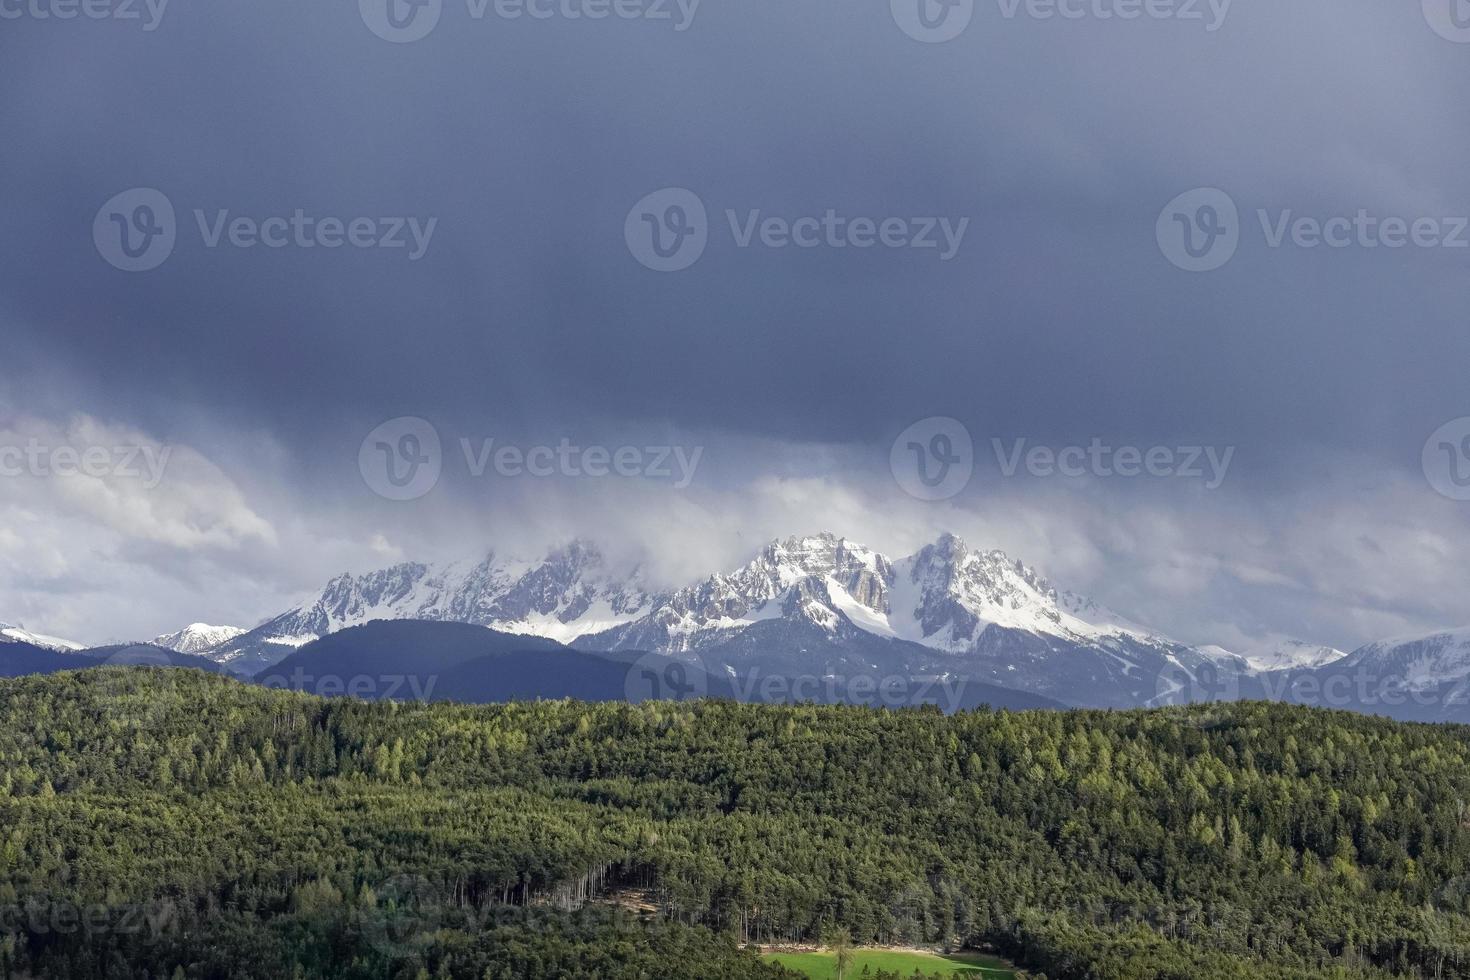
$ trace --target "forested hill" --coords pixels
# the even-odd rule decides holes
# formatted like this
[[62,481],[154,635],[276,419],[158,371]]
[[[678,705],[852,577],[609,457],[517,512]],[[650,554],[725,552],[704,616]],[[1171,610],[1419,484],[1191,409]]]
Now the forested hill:
[[[811,938],[840,925],[860,943],[990,943],[1031,971],[1051,978],[1470,977],[1470,731],[1251,702],[1152,712],[959,713],[705,703],[588,704],[565,701],[480,707],[327,701],[181,670],[108,669],[0,681],[0,907],[4,907],[3,976],[154,977],[779,977],[736,943]],[[594,900],[634,894],[660,910],[651,921],[614,913]]]

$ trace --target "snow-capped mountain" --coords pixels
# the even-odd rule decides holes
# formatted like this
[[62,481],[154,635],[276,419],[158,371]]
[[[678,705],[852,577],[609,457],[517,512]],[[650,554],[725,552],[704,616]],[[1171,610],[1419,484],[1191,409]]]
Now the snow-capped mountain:
[[201,623],[194,623],[176,632],[161,635],[150,641],[152,645],[182,653],[195,654],[205,653],[242,635],[247,632],[244,628],[229,626],[217,626]]
[[207,656],[236,670],[252,672],[279,661],[307,643],[344,628],[382,619],[412,619],[471,623],[503,631],[541,636],[565,642],[631,621],[646,611],[650,599],[641,586],[639,569],[611,569],[599,552],[587,542],[577,541],[537,562],[503,559],[493,553],[478,562],[457,562],[438,567],[408,562],[357,577],[346,573],[331,581],[318,597],[206,652]]
[[14,642],[27,643],[35,646],[62,652],[69,652],[82,650],[84,645],[54,637],[31,632],[21,627],[0,622],[0,642]]
[[649,650],[701,660],[705,669],[747,673],[755,662],[773,672],[826,670],[851,674],[854,669],[970,679],[1029,691],[1071,703],[1104,706],[1134,705],[1198,690],[1195,674],[1204,667],[1216,675],[1222,668],[1208,657],[1127,621],[1084,597],[1058,591],[1032,569],[998,551],[970,551],[959,538],[947,534],[910,557],[894,559],[829,533],[771,543],[745,567],[653,599],[649,613],[623,626],[577,640],[588,649]]
[[1214,659],[1218,663],[1225,664],[1251,674],[1261,674],[1283,671],[1316,669],[1339,661],[1348,656],[1345,652],[1331,647],[1311,644],[1299,640],[1286,639],[1261,643],[1251,647],[1245,652],[1235,652],[1216,645],[1198,646],[1199,651]]
[[339,575],[315,599],[206,651],[206,655],[241,672],[255,673],[321,636],[377,619],[406,619],[463,622],[568,642],[589,650],[648,651],[703,661],[707,669],[809,673],[866,671],[964,677],[1081,704],[1122,707],[1192,692],[1200,667],[1221,671],[1218,661],[1118,616],[1085,597],[1057,590],[1032,569],[998,551],[973,551],[952,534],[898,560],[830,533],[773,542],[742,567],[672,591],[650,595],[637,568],[613,569],[593,546],[579,540],[535,563],[497,557],[440,566],[406,563],[366,575]]
[[1312,669],[1327,666],[1348,656],[1347,652],[1327,646],[1317,645],[1290,639],[1258,646],[1240,654],[1254,672],[1265,672],[1294,669]]
[[738,679],[768,676],[957,678],[1027,692],[1078,706],[1123,708],[1240,697],[1294,697],[1288,681],[1378,658],[1424,685],[1432,678],[1470,677],[1470,632],[1367,647],[1348,657],[1331,648],[1286,640],[1240,654],[1213,647],[1191,647],[1112,612],[1085,596],[1057,589],[1033,569],[997,550],[972,550],[949,534],[905,557],[893,557],[835,535],[824,533],[773,541],[742,566],[673,590],[652,592],[637,567],[615,567],[591,544],[578,540],[534,562],[489,555],[482,559],[437,565],[409,562],[361,575],[340,575],[315,597],[251,630],[203,648],[207,631],[200,627],[199,652],[239,673],[255,674],[321,637],[376,620],[420,620],[467,623],[613,653],[652,652],[695,663],[709,674]]
[[1394,638],[1365,645],[1340,658],[1321,665],[1256,674],[1241,680],[1240,695],[1247,698],[1272,700],[1385,715],[1403,720],[1433,722],[1470,722],[1470,628]]
[[[576,541],[533,562],[497,556],[438,565],[408,562],[365,574],[337,576],[315,597],[249,631],[196,624],[152,642],[180,653],[202,655],[241,675],[255,675],[319,638],[377,620],[416,620],[484,626],[503,632],[544,638],[617,657],[659,654],[686,662],[736,687],[770,677],[873,680],[927,678],[988,691],[1003,688],[1078,706],[1124,708],[1244,697],[1294,701],[1433,720],[1470,719],[1470,698],[1458,698],[1461,688],[1470,689],[1470,630],[1385,640],[1344,655],[1340,650],[1293,640],[1275,641],[1243,653],[1180,643],[1072,592],[1057,589],[1038,572],[996,550],[973,550],[949,534],[909,555],[897,558],[829,533],[773,541],[742,566],[672,590],[652,592],[638,567],[618,567],[586,541]],[[21,639],[60,650],[78,646],[0,624],[0,641]],[[403,669],[411,671],[416,650],[405,648]],[[1402,706],[1404,693],[1419,694],[1412,711]]]
[[[771,543],[747,565],[729,575],[714,575],[698,584],[655,599],[648,615],[593,639],[598,645],[616,649],[648,649],[674,653],[719,644],[735,633],[762,621],[797,617],[832,630],[843,617],[861,630],[888,639],[907,641],[954,655],[974,651],[986,629],[996,627],[1066,640],[1083,640],[1116,635],[1151,638],[1149,634],[1085,598],[1068,593],[1060,594],[1035,572],[999,551],[969,551],[959,538],[947,534],[910,557],[894,560],[860,545],[827,533]],[[803,600],[792,606],[794,593]]]
[[1352,652],[1332,666],[1345,671],[1356,672],[1404,691],[1425,691],[1470,680],[1470,628],[1394,638],[1369,644]]

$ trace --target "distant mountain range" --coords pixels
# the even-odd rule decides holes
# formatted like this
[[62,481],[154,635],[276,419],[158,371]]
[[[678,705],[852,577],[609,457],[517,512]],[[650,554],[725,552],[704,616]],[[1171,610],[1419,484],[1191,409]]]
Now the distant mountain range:
[[123,666],[186,667],[217,673],[229,673],[213,660],[148,645],[118,645],[75,650],[41,645],[0,635],[0,678],[35,674],[48,674],[66,670],[78,670],[110,665]]
[[[1183,644],[1049,583],[1034,570],[998,551],[973,550],[949,534],[909,556],[894,558],[828,533],[770,543],[745,565],[667,592],[650,590],[639,567],[615,567],[591,544],[580,540],[531,562],[498,557],[440,565],[405,563],[367,574],[334,578],[317,597],[250,630],[195,624],[152,641],[155,646],[202,658],[239,676],[277,676],[312,663],[320,676],[383,674],[450,677],[451,687],[481,693],[498,691],[465,664],[508,653],[499,639],[483,650],[474,645],[482,633],[429,629],[431,623],[483,628],[483,635],[516,637],[514,656],[499,667],[536,668],[554,679],[518,687],[552,696],[605,670],[622,677],[649,656],[656,668],[676,663],[711,690],[757,699],[752,687],[800,678],[821,691],[809,699],[849,700],[876,683],[974,688],[995,704],[997,691],[1019,693],[1044,704],[1121,708],[1260,696],[1434,720],[1470,718],[1470,708],[1453,703],[1453,687],[1470,679],[1470,632],[1401,638],[1351,652],[1290,640],[1240,652]],[[412,622],[391,633],[352,630],[379,620]],[[466,642],[475,655],[443,661]]]
[[82,649],[83,645],[57,638],[31,632],[20,627],[0,622],[0,643],[13,642],[24,643],[43,648],[59,651],[73,651]]
[[360,576],[339,575],[313,600],[202,653],[237,671],[254,674],[318,638],[381,618],[458,622],[565,642],[583,650],[653,652],[702,666],[709,674],[736,673],[960,677],[1073,704],[1124,708],[1149,703],[1175,689],[1164,677],[1227,666],[1236,673],[1252,670],[1246,660],[1214,650],[1196,650],[1111,612],[1086,597],[1055,589],[1033,570],[997,551],[971,551],[957,537],[946,535],[912,555],[894,559],[857,543],[826,533],[770,543],[743,567],[667,592],[651,591],[638,567],[613,568],[593,545],[578,541],[531,563],[490,554],[482,560],[437,566],[409,562]]

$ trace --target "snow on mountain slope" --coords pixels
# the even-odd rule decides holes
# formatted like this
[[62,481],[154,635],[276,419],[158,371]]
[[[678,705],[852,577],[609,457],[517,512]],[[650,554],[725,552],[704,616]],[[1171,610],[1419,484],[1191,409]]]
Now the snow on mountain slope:
[[697,584],[651,599],[649,613],[627,624],[589,638],[593,646],[604,649],[637,649],[676,653],[725,642],[733,634],[765,621],[791,619],[833,630],[840,616],[830,595],[841,594],[843,604],[872,626],[881,618],[891,565],[880,554],[830,535],[774,541],[743,567],[729,574],[715,574]]
[[629,622],[646,610],[649,600],[640,585],[640,571],[611,569],[598,551],[586,542],[577,541],[537,562],[501,558],[493,553],[478,562],[464,561],[437,567],[410,562],[358,576],[344,574],[331,581],[319,596],[211,650],[209,656],[238,670],[251,671],[276,662],[307,643],[341,629],[383,619],[415,619],[472,623],[500,630],[566,640]]
[[1375,684],[1389,684],[1398,689],[1412,691],[1426,691],[1470,677],[1470,627],[1462,629],[1387,639],[1361,647],[1333,664],[1334,668],[1372,679]]
[[161,635],[150,641],[153,645],[181,653],[201,654],[244,634],[246,629],[230,626],[217,626],[201,623],[194,623],[176,632]]
[[[1071,592],[1058,592],[1036,572],[998,551],[970,551],[960,539],[947,534],[910,557],[894,560],[870,548],[828,533],[771,542],[743,567],[661,595],[648,594],[638,569],[612,569],[593,545],[579,540],[537,562],[489,557],[437,567],[411,562],[358,576],[339,575],[314,600],[212,648],[207,655],[241,670],[258,669],[329,633],[378,619],[415,619],[464,622],[607,650],[644,650],[675,654],[722,646],[757,625],[781,622],[797,628],[785,641],[802,650],[817,636],[852,638],[852,629],[893,643],[911,643],[950,657],[980,652],[995,658],[1005,654],[1007,634],[1046,638],[1045,649],[1110,642],[1106,655],[1133,670],[1134,647],[1168,659],[1175,644]],[[782,646],[782,632],[766,625],[758,633],[766,645]],[[1120,654],[1118,644],[1126,641],[1131,652]]]
[[940,649],[959,650],[972,649],[982,632],[991,626],[1068,639],[1092,639],[1126,634],[1139,639],[1161,640],[1165,639],[1108,611],[1090,599],[1068,592],[1060,593],[1035,571],[999,551],[969,551],[958,537],[949,534],[897,565],[891,617],[900,636]]
[[48,649],[64,652],[78,651],[84,649],[83,645],[55,637],[34,633],[20,627],[0,622],[0,642],[21,642]]
[[[912,555],[896,559],[831,533],[772,541],[743,566],[670,591],[650,593],[637,568],[615,569],[592,545],[579,540],[535,562],[498,557],[434,566],[410,562],[362,575],[341,575],[309,602],[206,652],[238,672],[255,673],[322,635],[382,618],[461,622],[556,640],[588,650],[645,651],[704,661],[710,670],[814,671],[899,670],[918,675],[961,676],[1081,705],[1121,707],[1231,698],[1245,682],[1272,671],[1321,669],[1353,659],[1330,648],[1283,640],[1242,655],[1221,649],[1184,645],[1074,593],[1056,589],[1036,571],[998,551],[970,550],[959,538],[946,534]],[[1443,636],[1412,639],[1406,668],[1421,684],[1445,674],[1470,675],[1470,637],[1460,646]]]
[[1302,641],[1288,639],[1257,647],[1239,654],[1255,672],[1265,672],[1292,669],[1311,669],[1325,666],[1343,659],[1348,653],[1331,647],[1311,644]]
[[759,668],[768,672],[856,671],[954,677],[1039,693],[1063,702],[1109,707],[1135,706],[1165,695],[1188,697],[1221,685],[1197,682],[1202,667],[1216,676],[1245,670],[1241,661],[1220,663],[1133,623],[1078,595],[1057,591],[1035,571],[997,551],[970,551],[960,539],[948,534],[909,557],[896,560],[835,535],[822,534],[771,543],[743,568],[652,599],[650,613],[614,630],[577,639],[579,648],[655,651],[686,659],[698,657],[706,669],[742,673]]

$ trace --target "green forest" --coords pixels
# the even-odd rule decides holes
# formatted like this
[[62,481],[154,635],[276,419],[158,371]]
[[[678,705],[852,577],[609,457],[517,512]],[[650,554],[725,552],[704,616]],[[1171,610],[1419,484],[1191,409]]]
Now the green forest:
[[125,978],[769,978],[794,977],[747,946],[811,941],[839,930],[856,944],[986,948],[1049,980],[1470,977],[1470,731],[1257,702],[1129,712],[966,712],[696,702],[629,705],[556,701],[487,706],[325,700],[179,669],[109,668],[0,681],[0,972],[6,977]]

